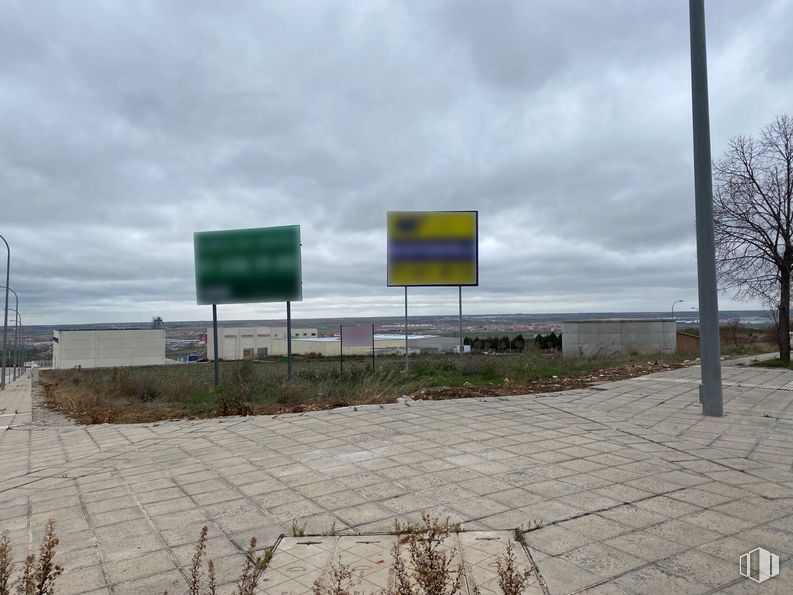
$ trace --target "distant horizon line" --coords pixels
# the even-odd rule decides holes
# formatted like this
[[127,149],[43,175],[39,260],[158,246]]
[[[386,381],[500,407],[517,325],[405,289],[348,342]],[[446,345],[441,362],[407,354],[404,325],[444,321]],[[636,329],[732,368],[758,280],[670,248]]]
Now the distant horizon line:
[[[577,317],[587,315],[631,314],[656,315],[671,315],[670,310],[614,310],[610,311],[542,312],[533,313],[521,312],[479,314],[475,313],[463,314],[463,318],[473,318],[514,316],[539,317],[543,316],[556,318],[564,316]],[[138,325],[147,327],[151,324],[151,320],[138,320],[126,321],[116,320],[113,321],[28,324],[24,326],[29,329],[35,327],[50,327],[54,328],[72,326],[125,325]],[[331,320],[381,320],[385,319],[404,320],[404,315],[354,316],[329,316],[293,317],[292,321]],[[286,321],[282,318],[259,318],[227,319],[219,320],[219,325],[232,323],[253,322]],[[163,323],[166,327],[169,323],[182,324],[196,323],[211,325],[213,320],[199,319],[164,319]],[[719,315],[730,313],[752,313],[760,315],[768,315],[772,310],[756,309],[725,310],[719,310]],[[458,319],[458,314],[409,314],[407,318],[433,318]],[[677,317],[684,318],[696,317],[698,311],[683,310],[675,313]]]

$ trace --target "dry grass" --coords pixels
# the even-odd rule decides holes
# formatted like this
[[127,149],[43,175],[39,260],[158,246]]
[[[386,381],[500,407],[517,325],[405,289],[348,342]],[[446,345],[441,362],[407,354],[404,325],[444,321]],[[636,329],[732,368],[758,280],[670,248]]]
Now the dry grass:
[[7,534],[0,535],[0,595],[10,595],[12,587],[17,595],[53,595],[54,591],[55,580],[63,571],[62,567],[54,563],[54,558],[59,541],[55,532],[55,523],[54,519],[49,519],[45,528],[45,533],[39,548],[38,557],[32,553],[27,556],[22,566],[21,574],[13,581],[14,569],[11,546]]
[[519,354],[452,356],[421,356],[412,358],[410,370],[405,372],[403,358],[380,358],[375,373],[371,372],[366,359],[345,361],[345,373],[339,374],[337,361],[320,359],[296,360],[292,379],[287,379],[285,363],[279,362],[222,362],[222,390],[213,391],[213,365],[199,364],[131,368],[42,371],[41,378],[46,405],[83,423],[136,423],[189,417],[200,418],[228,415],[270,414],[298,412],[369,403],[393,402],[399,395],[409,395],[417,399],[438,399],[527,394],[581,388],[595,383],[632,377],[678,366],[681,358],[672,356],[648,362],[646,356],[579,360],[566,359],[557,354],[533,352]]

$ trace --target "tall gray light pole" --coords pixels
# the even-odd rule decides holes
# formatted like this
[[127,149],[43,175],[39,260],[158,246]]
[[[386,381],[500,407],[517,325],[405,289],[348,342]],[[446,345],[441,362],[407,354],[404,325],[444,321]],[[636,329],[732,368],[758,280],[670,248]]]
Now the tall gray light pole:
[[676,304],[685,302],[681,299],[674,301],[671,308],[671,316],[674,320],[674,309]]
[[6,383],[7,342],[8,310],[10,273],[10,248],[8,243],[2,235],[0,235],[0,239],[4,242],[7,250],[7,257],[5,291],[4,322],[3,328],[2,361],[2,370],[0,373],[0,390],[4,390]]
[[718,317],[718,303],[716,277],[710,140],[704,0],[689,0],[690,22],[693,139],[694,157],[698,282],[700,321],[701,381],[699,394],[704,416],[723,416],[723,406]]
[[[6,290],[6,296],[9,291],[14,294],[15,300],[15,306],[16,306],[14,311],[18,314],[18,307],[19,305],[18,300],[18,296],[15,291],[6,285],[7,286],[0,286],[2,288]],[[15,338],[16,334],[17,327],[15,324]],[[6,316],[9,308],[6,307]],[[5,373],[5,367],[3,370],[3,376]],[[16,344],[16,338],[15,340],[15,346]]]
[[22,355],[20,347],[21,339],[22,319],[18,311],[16,311],[15,336],[15,347],[13,380],[15,380],[19,377],[21,377],[21,370],[20,366]]
[[18,374],[20,378],[23,374],[24,370],[24,358],[25,354],[24,345],[24,328],[22,318],[18,313],[19,323],[19,337],[18,341],[19,359],[19,370]]

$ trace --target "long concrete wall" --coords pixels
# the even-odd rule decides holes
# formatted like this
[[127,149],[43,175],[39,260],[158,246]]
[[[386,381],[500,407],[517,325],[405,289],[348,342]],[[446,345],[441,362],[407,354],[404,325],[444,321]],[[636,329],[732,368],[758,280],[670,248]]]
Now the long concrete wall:
[[606,319],[571,321],[563,321],[561,330],[563,351],[563,355],[578,357],[607,356],[619,353],[674,353],[676,349],[676,323],[674,319]]

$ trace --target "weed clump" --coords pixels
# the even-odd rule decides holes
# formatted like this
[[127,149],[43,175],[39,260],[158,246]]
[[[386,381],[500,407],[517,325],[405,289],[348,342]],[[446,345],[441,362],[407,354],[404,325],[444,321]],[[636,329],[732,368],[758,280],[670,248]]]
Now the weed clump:
[[[246,552],[244,565],[237,583],[236,595],[255,595],[259,580],[271,561],[274,551],[273,547],[266,547],[261,556],[256,556],[256,549],[257,539],[253,537]],[[201,586],[203,575],[203,559],[205,555],[208,532],[208,527],[203,526],[191,562],[188,590],[189,595],[202,595]],[[210,559],[207,563],[207,587],[203,592],[207,595],[216,595],[216,576],[214,562]],[[168,595],[166,590],[164,595]],[[1,591],[0,595],[4,595]]]
[[[471,583],[462,564],[455,568],[453,562],[453,551],[444,547],[444,543],[451,533],[461,531],[460,524],[451,522],[448,518],[442,521],[424,513],[420,526],[394,520],[394,533],[397,537],[392,549],[391,584],[383,591],[384,595],[460,595],[464,593],[480,595],[480,591],[476,584]],[[496,563],[499,586],[503,595],[521,595],[526,589],[529,579],[536,569],[532,567],[521,571],[515,558],[513,542],[509,542],[503,555],[497,558]],[[340,562],[332,567],[327,579],[328,585],[324,586],[320,578],[313,585],[313,595],[352,595],[356,593],[353,574],[349,567]],[[515,539],[523,539],[523,532],[541,527],[541,522],[533,521],[529,529],[521,528],[515,530]],[[407,543],[408,556],[403,556],[403,547]]]
[[[442,547],[445,541],[453,531],[459,530],[459,526],[451,522],[448,518],[441,522],[425,512],[422,516],[423,526],[418,530],[408,534],[407,542],[412,568],[409,572],[402,559],[400,548],[400,539],[395,542],[393,553],[396,584],[392,595],[454,595],[460,592],[461,584],[464,577],[464,569],[461,565],[454,570],[450,552]],[[417,588],[411,587],[411,578],[415,581]]]
[[331,569],[330,579],[331,583],[327,588],[322,585],[321,579],[317,579],[313,585],[313,595],[351,595],[354,589],[353,580],[353,574],[352,569],[348,566],[340,563]]
[[23,564],[21,574],[16,580],[12,580],[14,572],[14,565],[12,561],[12,548],[7,534],[3,533],[0,537],[0,595],[10,595],[13,587],[17,595],[53,595],[55,579],[62,574],[63,570],[61,566],[54,563],[55,550],[59,542],[54,529],[55,523],[54,519],[49,519],[45,528],[45,533],[39,548],[38,559],[35,554],[29,554]]
[[499,585],[504,595],[521,595],[527,585],[528,581],[532,574],[533,569],[522,571],[517,570],[512,542],[508,542],[504,558],[498,558],[496,562],[499,579]]
[[293,520],[291,530],[293,537],[303,537],[305,534],[306,523],[301,525],[297,520]]

